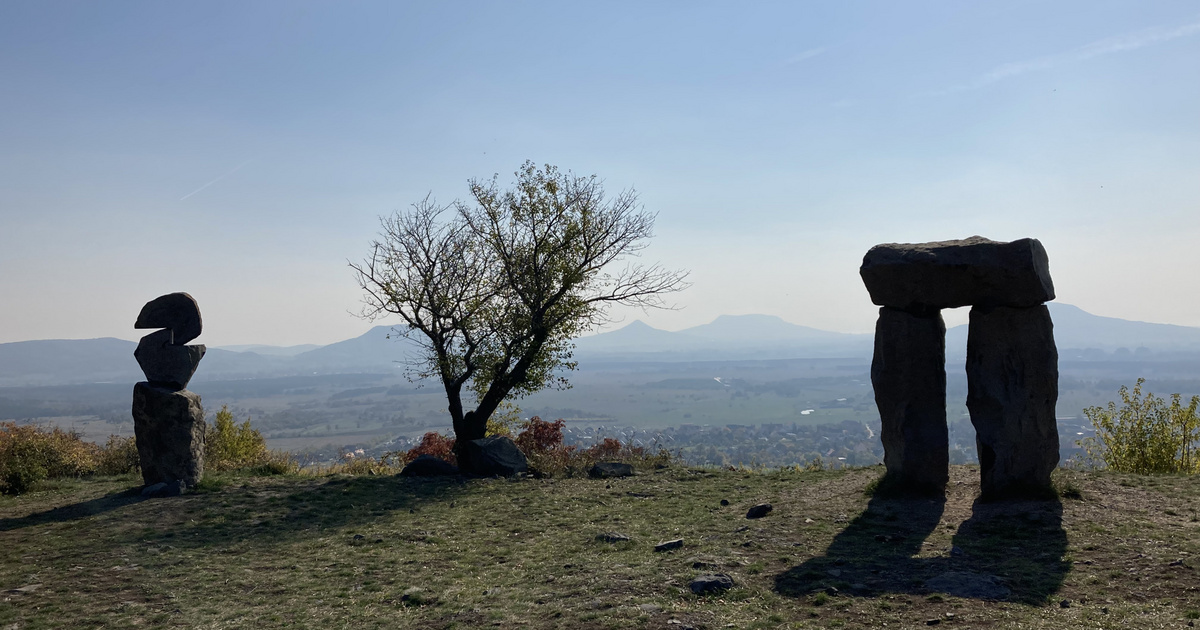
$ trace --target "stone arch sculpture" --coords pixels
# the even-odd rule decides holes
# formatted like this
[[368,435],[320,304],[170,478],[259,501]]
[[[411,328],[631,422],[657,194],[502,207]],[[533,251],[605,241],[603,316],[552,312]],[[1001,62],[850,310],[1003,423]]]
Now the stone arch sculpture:
[[173,484],[178,491],[195,486],[203,475],[203,457],[206,426],[200,395],[185,389],[207,350],[203,344],[184,345],[201,335],[202,321],[196,301],[187,293],[172,293],[155,298],[143,307],[134,325],[138,329],[155,328],[160,329],[141,338],[134,355],[148,380],[134,386],[132,411],[135,433],[143,479],[147,486],[162,483]]
[[871,376],[882,424],[881,434],[888,477],[908,489],[943,490],[948,480],[948,439],[946,414],[945,328],[940,309],[971,306],[966,361],[968,390],[967,407],[975,430],[981,470],[981,490],[987,496],[1040,492],[1049,487],[1051,473],[1060,459],[1055,410],[1058,393],[1058,359],[1047,302],[1055,298],[1046,251],[1038,240],[1029,238],[1006,243],[975,236],[964,240],[911,244],[881,244],[869,249],[859,271],[873,302],[881,307],[876,328]]

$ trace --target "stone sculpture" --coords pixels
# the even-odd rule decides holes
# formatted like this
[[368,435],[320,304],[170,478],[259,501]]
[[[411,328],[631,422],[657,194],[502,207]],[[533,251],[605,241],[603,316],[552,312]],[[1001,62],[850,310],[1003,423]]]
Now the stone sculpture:
[[967,355],[968,409],[976,431],[983,494],[990,497],[1046,489],[1059,457],[1055,409],[1058,383],[1057,356],[1050,314],[1044,303],[1055,298],[1046,253],[1039,240],[1027,238],[1004,244],[976,236],[964,240],[913,244],[882,244],[869,249],[859,270],[874,303],[880,306],[871,376],[882,424],[881,434],[888,476],[909,489],[942,490],[948,479],[948,445],[946,419],[945,327],[939,310],[971,305]]
[[160,328],[141,339],[134,354],[147,379],[134,386],[132,412],[144,484],[148,486],[161,483],[181,483],[186,487],[193,487],[203,475],[203,457],[206,426],[200,396],[185,389],[206,351],[205,345],[184,345],[201,334],[202,323],[198,307],[194,299],[186,293],[172,293],[152,300],[143,307],[134,325],[137,329]]

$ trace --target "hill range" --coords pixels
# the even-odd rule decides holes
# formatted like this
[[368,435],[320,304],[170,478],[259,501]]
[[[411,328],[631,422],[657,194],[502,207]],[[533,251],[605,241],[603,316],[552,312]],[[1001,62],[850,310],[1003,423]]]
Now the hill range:
[[[774,315],[721,315],[710,323],[673,332],[654,328],[638,320],[615,330],[577,339],[575,356],[583,363],[642,362],[678,362],[807,358],[870,358],[874,335],[838,333],[789,323]],[[299,375],[402,370],[407,357],[415,356],[416,344],[396,334],[390,326],[375,326],[360,336],[324,346],[313,345],[284,347],[257,345],[210,347],[195,382]],[[112,338],[75,340],[38,340],[0,344],[0,387],[9,387],[138,381],[143,377],[133,357],[136,342]],[[1200,354],[1200,328],[1133,321],[1094,315],[1070,304],[1050,303],[1058,349],[1075,357],[1114,358],[1129,356]],[[965,353],[967,325],[947,330],[947,353],[954,356]]]

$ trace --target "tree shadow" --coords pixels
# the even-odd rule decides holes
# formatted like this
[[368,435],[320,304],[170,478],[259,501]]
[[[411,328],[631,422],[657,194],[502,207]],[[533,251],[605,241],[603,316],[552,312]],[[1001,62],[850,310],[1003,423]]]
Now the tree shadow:
[[141,486],[89,500],[19,517],[0,519],[0,531],[8,531],[50,523],[68,522],[101,514],[129,505],[144,501],[146,498],[141,496]]
[[775,576],[775,590],[784,596],[801,597],[818,592],[852,595],[875,595],[881,593],[927,594],[937,592],[970,599],[991,599],[1040,604],[1059,591],[1070,565],[1061,558],[1066,550],[1066,534],[1062,527],[1062,505],[1057,501],[974,501],[971,517],[956,529],[949,552],[932,557],[915,558],[942,518],[945,499],[876,497],[834,540],[823,555],[808,560]]

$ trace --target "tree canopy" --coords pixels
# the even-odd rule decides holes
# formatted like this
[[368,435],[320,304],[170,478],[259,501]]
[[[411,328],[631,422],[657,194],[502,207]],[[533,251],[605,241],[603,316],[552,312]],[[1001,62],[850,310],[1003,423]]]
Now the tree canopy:
[[[506,398],[523,396],[549,386],[567,387],[564,371],[574,369],[572,339],[606,321],[608,308],[614,303],[663,308],[663,295],[686,288],[686,273],[637,261],[651,237],[655,216],[644,210],[632,188],[606,198],[601,180],[527,162],[515,173],[516,181],[510,189],[500,188],[497,178],[469,181],[470,201],[439,205],[429,196],[407,209],[382,218],[380,238],[372,243],[371,256],[362,263],[350,263],[365,294],[363,316],[372,319],[394,313],[405,322],[399,332],[420,345],[424,352],[411,366],[416,378],[438,378],[445,389],[456,437],[459,441],[483,438],[487,420]],[[473,394],[474,409],[464,409],[464,391]]]

